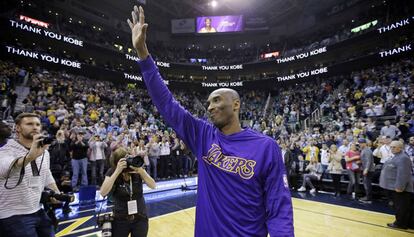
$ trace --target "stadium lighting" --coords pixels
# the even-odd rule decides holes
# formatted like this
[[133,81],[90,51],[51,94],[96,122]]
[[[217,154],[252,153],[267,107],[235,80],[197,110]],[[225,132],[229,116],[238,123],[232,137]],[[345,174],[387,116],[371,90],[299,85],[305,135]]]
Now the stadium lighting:
[[216,7],[218,3],[216,2],[218,1],[213,0],[211,3],[211,5],[214,9]]

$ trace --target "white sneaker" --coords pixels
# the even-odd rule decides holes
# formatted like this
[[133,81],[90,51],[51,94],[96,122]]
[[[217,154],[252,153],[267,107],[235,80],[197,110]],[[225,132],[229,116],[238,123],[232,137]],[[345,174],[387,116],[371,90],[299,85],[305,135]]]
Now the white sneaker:
[[312,194],[316,193],[316,189],[314,188],[310,190],[311,195]]
[[296,191],[301,192],[306,192],[306,188],[302,186]]

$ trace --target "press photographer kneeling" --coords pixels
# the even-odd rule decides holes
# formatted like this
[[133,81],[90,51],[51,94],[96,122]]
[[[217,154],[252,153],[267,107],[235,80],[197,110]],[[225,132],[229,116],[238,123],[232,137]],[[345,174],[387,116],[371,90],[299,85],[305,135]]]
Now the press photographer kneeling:
[[143,165],[143,159],[139,157],[127,158],[128,154],[127,150],[124,148],[118,148],[111,156],[111,167],[106,174],[105,179],[101,187],[100,192],[103,197],[108,195],[111,197],[114,204],[113,209],[112,236],[117,237],[127,237],[130,233],[132,237],[143,237],[147,236],[148,230],[148,220],[144,197],[143,196],[143,189],[142,180],[146,183],[149,188],[154,189],[156,185],[154,181],[141,166]]
[[16,126],[17,140],[9,139],[6,144],[0,150],[0,235],[7,233],[7,237],[35,237],[40,236],[45,237],[54,236],[54,229],[51,221],[42,208],[40,202],[42,192],[46,186],[57,194],[61,193],[60,192],[50,171],[50,158],[47,149],[48,145],[44,143],[44,138],[41,134],[41,125],[40,118],[37,114],[29,113],[23,113],[18,115],[15,121]]

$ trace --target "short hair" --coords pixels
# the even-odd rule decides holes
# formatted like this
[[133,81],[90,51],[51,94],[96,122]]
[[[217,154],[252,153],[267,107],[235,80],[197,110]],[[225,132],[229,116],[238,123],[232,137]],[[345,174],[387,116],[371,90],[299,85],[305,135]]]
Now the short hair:
[[21,121],[25,118],[27,118],[34,117],[39,119],[40,121],[40,116],[38,114],[34,113],[22,113],[20,114],[16,117],[15,122],[16,125],[20,125]]

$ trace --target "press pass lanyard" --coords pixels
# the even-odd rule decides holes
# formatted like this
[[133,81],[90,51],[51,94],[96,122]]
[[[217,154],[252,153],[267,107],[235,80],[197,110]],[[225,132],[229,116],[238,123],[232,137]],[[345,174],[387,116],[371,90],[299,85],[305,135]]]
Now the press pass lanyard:
[[128,206],[128,215],[130,215],[137,214],[138,212],[137,206],[137,202],[136,200],[132,200],[133,192],[132,179],[132,175],[130,175],[130,187],[129,185],[130,191],[129,189],[130,193],[130,202],[129,200],[127,204]]

